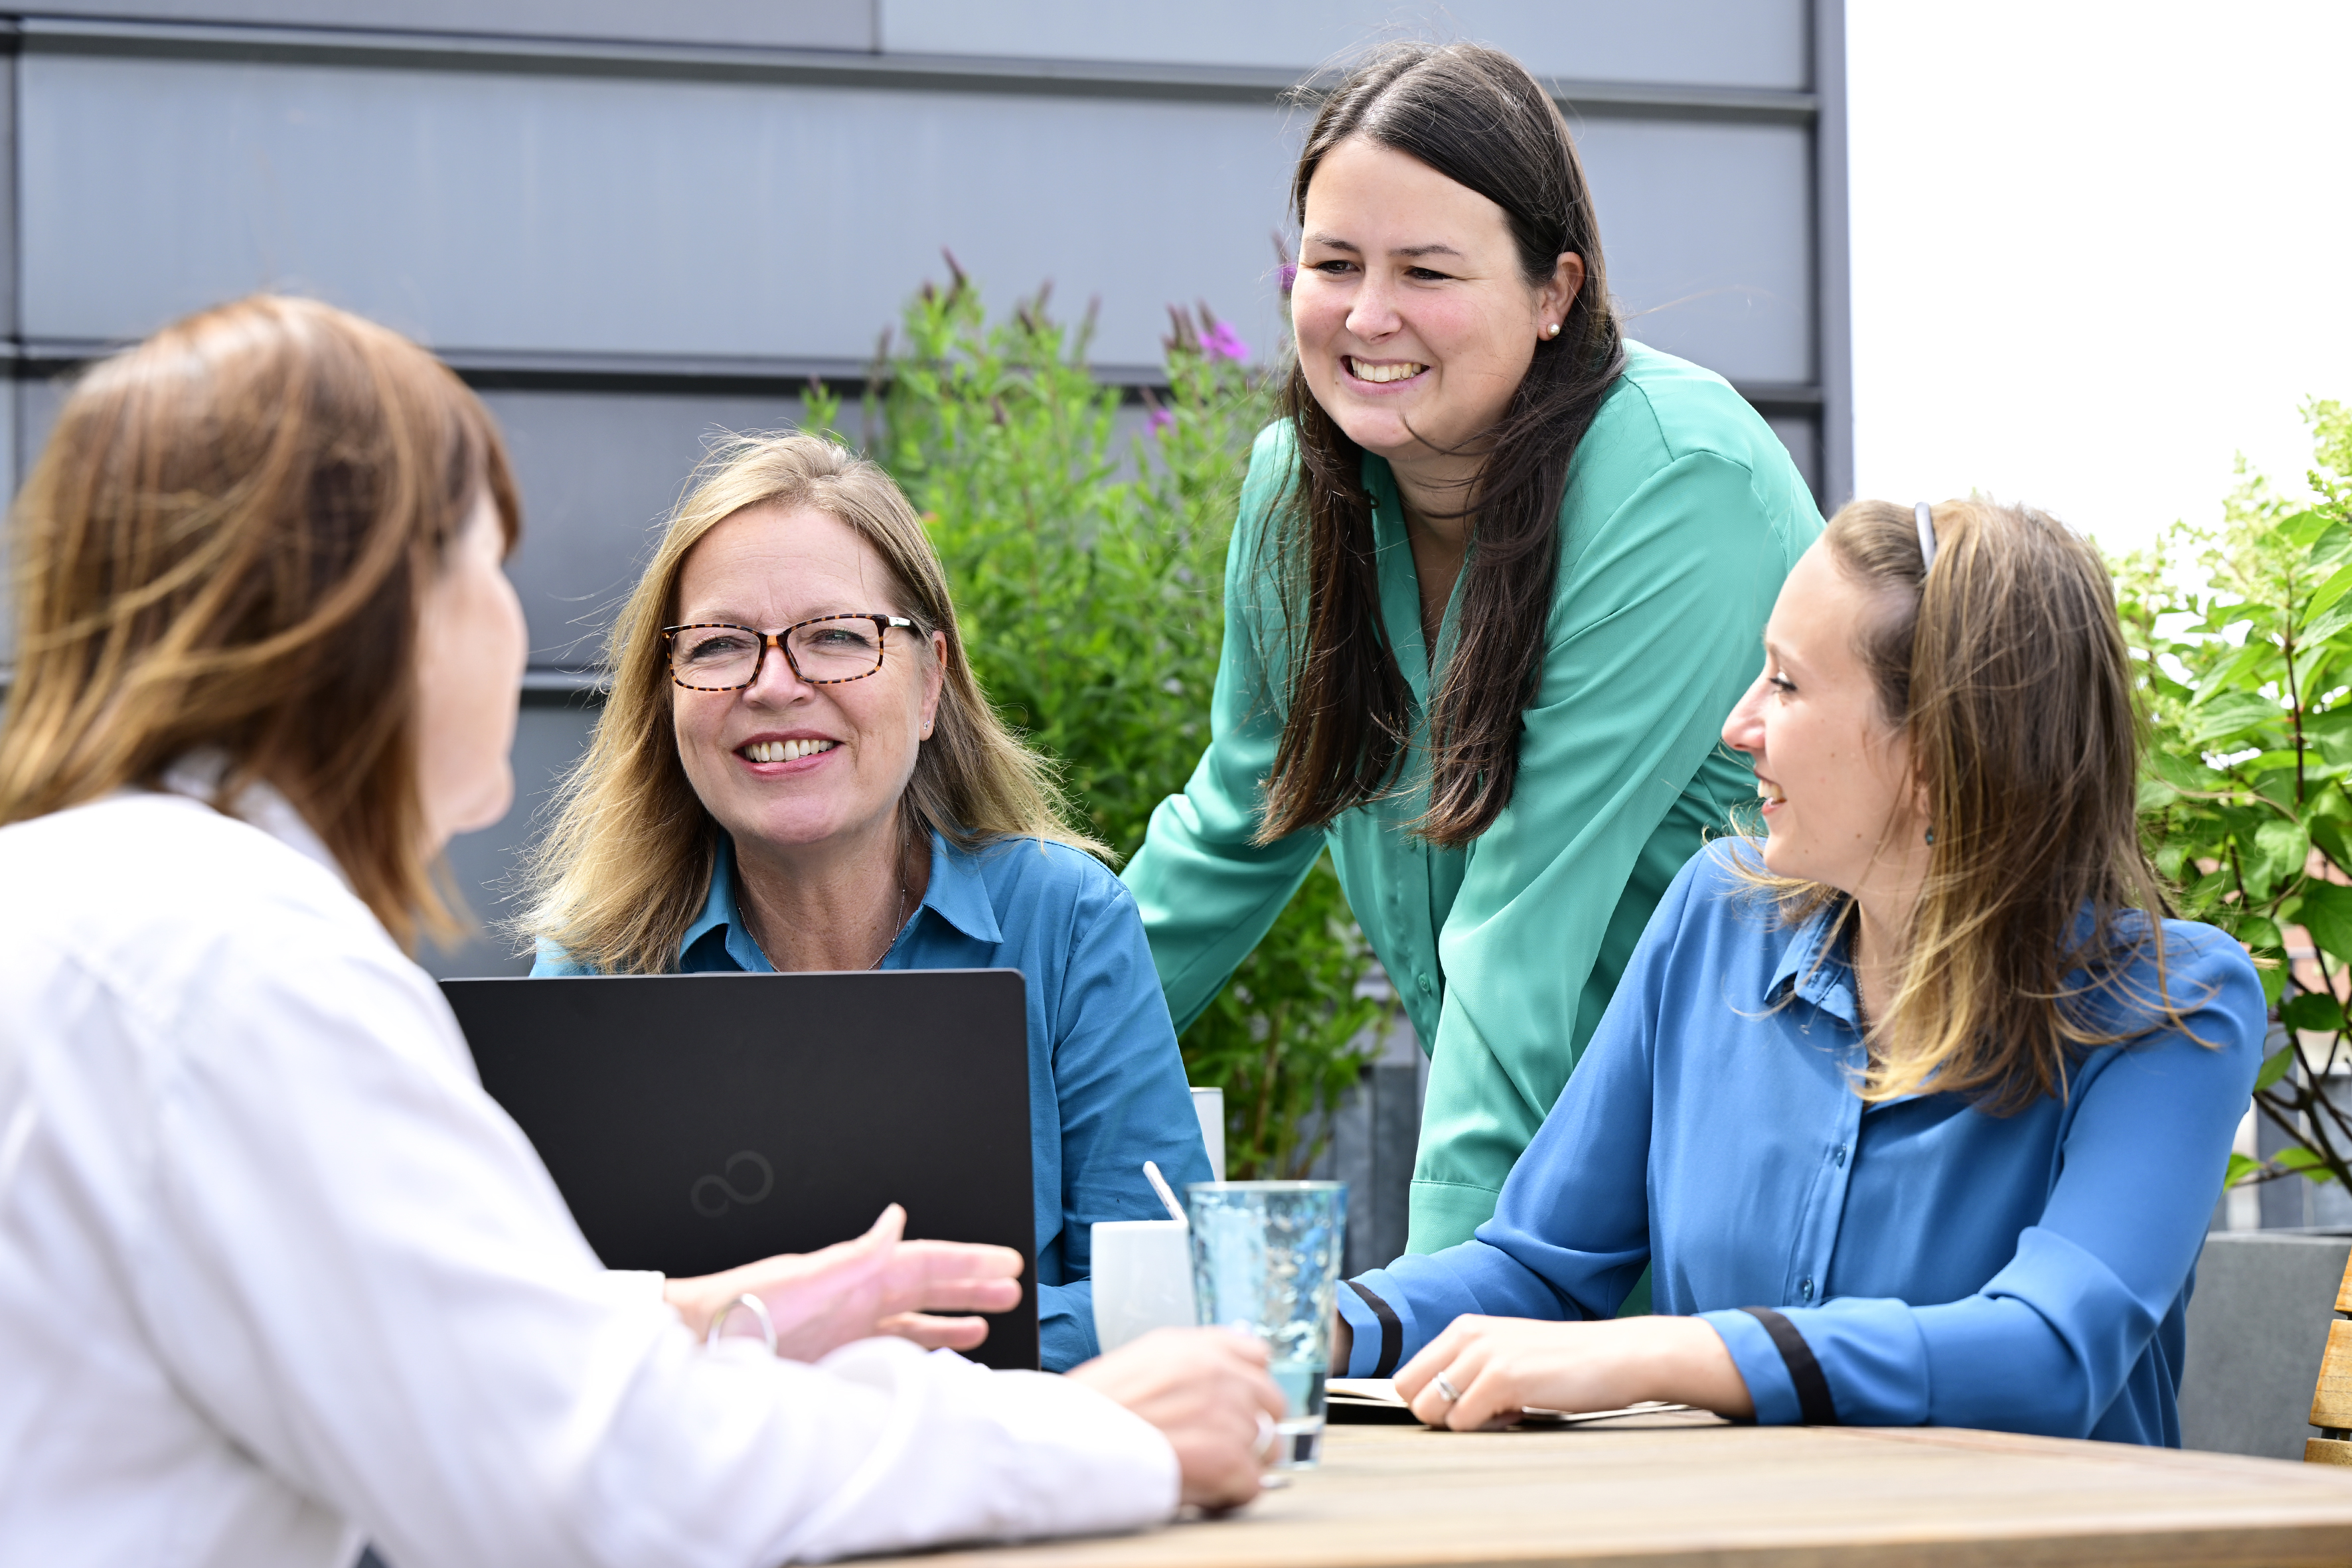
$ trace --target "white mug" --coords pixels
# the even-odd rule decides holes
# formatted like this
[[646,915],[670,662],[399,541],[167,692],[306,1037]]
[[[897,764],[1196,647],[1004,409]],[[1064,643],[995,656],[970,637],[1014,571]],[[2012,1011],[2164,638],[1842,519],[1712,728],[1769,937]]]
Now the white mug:
[[1224,1181],[1224,1117],[1223,1092],[1221,1088],[1192,1088],[1190,1091],[1197,1119],[1200,1123],[1213,1180]]
[[1189,1226],[1172,1220],[1097,1222],[1093,1225],[1091,1268],[1094,1320],[1100,1350],[1107,1353],[1157,1328],[1196,1324]]

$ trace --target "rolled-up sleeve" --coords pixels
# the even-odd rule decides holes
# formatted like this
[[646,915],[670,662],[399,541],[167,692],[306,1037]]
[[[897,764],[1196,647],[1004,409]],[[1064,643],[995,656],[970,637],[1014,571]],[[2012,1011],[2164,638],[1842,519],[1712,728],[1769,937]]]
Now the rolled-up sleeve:
[[2172,995],[2184,999],[2185,1029],[2169,1028],[2107,1055],[2073,1091],[2080,1100],[2063,1143],[2063,1166],[2038,1222],[2021,1232],[2013,1258],[1971,1296],[1933,1305],[1864,1297],[1778,1309],[1802,1345],[1782,1346],[1746,1310],[1706,1312],[1748,1383],[1759,1422],[1801,1420],[1805,1361],[1810,1360],[1841,1423],[1973,1426],[2078,1437],[2091,1435],[2145,1360],[2148,1346],[2175,1304],[2200,1247],[2234,1135],[2260,1066],[2264,1008],[2258,980],[2241,949],[2218,932],[2203,931],[2168,950]]

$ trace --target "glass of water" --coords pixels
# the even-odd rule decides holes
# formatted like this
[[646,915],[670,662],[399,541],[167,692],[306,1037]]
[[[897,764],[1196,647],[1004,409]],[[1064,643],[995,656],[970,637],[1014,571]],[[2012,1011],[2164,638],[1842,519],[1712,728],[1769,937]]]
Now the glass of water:
[[1310,1468],[1319,1462],[1335,1295],[1345,1238],[1346,1184],[1339,1182],[1235,1182],[1192,1184],[1186,1189],[1200,1323],[1245,1330],[1269,1347],[1272,1376],[1288,1402],[1272,1463],[1278,1469]]

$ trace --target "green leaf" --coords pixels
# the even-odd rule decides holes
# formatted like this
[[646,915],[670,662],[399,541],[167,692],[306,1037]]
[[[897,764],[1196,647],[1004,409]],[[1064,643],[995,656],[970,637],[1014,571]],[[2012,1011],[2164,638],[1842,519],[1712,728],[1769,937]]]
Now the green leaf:
[[2345,1012],[2336,998],[2326,994],[2305,993],[2294,997],[2281,1009],[2281,1021],[2293,1030],[2334,1034],[2345,1026]]
[[2352,962],[2352,889],[2321,881],[2305,885],[2294,920],[2305,927],[2320,949],[2340,961]]
[[2233,934],[2251,950],[2278,949],[2284,945],[2277,923],[2265,916],[2245,915],[2235,923]]
[[2262,1162],[2233,1151],[2230,1155],[2225,1179],[2225,1188],[2235,1187],[2263,1169]]
[[[2314,618],[2323,614],[2352,590],[2352,563],[2347,563],[2337,570],[2316,589],[2303,607],[2304,626],[2307,628]],[[2307,637],[2313,635],[2306,630],[2304,635]]]
[[2298,548],[2308,547],[2320,538],[2336,520],[2333,514],[2323,509],[2312,508],[2294,513],[2275,524],[2275,531],[2288,543]]
[[2238,689],[2258,687],[2273,679],[2273,671],[2263,667],[2283,662],[2284,653],[2265,638],[2250,636],[2245,645],[2218,668],[2198,675],[2198,694],[2191,703],[2192,710],[2218,704],[2218,700]]
[[2312,842],[2341,868],[2352,872],[2352,840],[2347,840],[2347,825],[2342,819],[2332,816],[2314,816],[2308,819],[2307,825]]
[[2260,861],[2259,870],[2252,865],[2247,868],[2249,883],[2258,881],[2264,889],[2290,883],[2302,873],[2309,858],[2309,838],[2299,822],[2284,819],[2274,819],[2262,823],[2252,836],[2253,857]]
[[2323,1157],[2308,1147],[2295,1146],[2283,1151],[2273,1157],[2272,1163],[2281,1170],[2301,1173],[2313,1182],[2325,1182],[2336,1179],[2334,1172],[2328,1168]]
[[2193,743],[2207,750],[2234,750],[2220,744],[2251,729],[2284,720],[2284,711],[2275,700],[2251,691],[2222,691],[2191,712],[2195,723],[2190,738]]
[[[2332,638],[2352,624],[2352,599],[2342,598],[2340,591],[2338,596],[2329,601],[2326,606],[2309,616],[2298,633],[2298,640],[2305,644],[2318,644]],[[2347,566],[2337,577],[2352,574],[2352,566]]]
[[2293,1067],[2297,1048],[2294,1044],[2291,1043],[2265,1060],[2254,1084],[2254,1092],[2259,1092],[2271,1087],[2282,1079]]
[[2148,756],[2148,765],[2161,779],[2181,791],[2210,792],[2220,787],[2223,780],[2199,759],[2167,751],[2154,751]]

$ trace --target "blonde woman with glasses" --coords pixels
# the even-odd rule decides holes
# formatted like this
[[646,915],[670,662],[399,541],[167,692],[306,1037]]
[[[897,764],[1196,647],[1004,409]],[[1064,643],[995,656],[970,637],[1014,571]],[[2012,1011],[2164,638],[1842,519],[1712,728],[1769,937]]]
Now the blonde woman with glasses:
[[[265,296],[194,316],[93,369],[70,395],[11,516],[17,664],[0,742],[0,1562],[278,1568],[352,1563],[365,1539],[408,1565],[770,1564],[974,1540],[1127,1529],[1255,1493],[1255,1453],[1283,1405],[1254,1348],[1214,1331],[1163,1331],[1064,1378],[987,1371],[910,1343],[969,1342],[977,1322],[920,1313],[1002,1310],[1018,1297],[1012,1249],[897,1240],[894,1213],[859,1241],[697,1282],[604,1270],[525,1138],[480,1088],[455,1018],[406,947],[457,924],[435,891],[443,844],[503,815],[526,628],[500,563],[519,534],[517,499],[497,429],[475,396],[415,344],[324,305]],[[710,1318],[748,1292],[764,1303],[781,1353],[738,1338],[705,1344]]]
[[994,717],[967,662],[944,571],[910,505],[887,474],[829,441],[801,435],[741,440],[717,452],[675,514],[611,635],[611,695],[533,863],[523,930],[539,942],[535,974],[1013,967],[1026,977],[1039,1312],[1044,1365],[1062,1371],[1096,1354],[1088,1273],[1094,1221],[1162,1217],[1140,1168],[1152,1160],[1178,1184],[1212,1175],[1174,1035],[1133,899],[1097,858],[1102,847],[1067,829],[1050,770]]
[[[1656,910],[1584,1060],[1474,1240],[1351,1280],[1339,1358],[1354,1375],[1390,1373],[1423,1419],[1466,1430],[1527,1405],[1592,1410],[1663,1398],[1767,1422],[1957,1426],[2175,1446],[2189,1279],[2260,1061],[2265,1002],[2244,950],[2214,929],[2174,920],[2138,838],[2135,695],[2108,576],[2095,548],[2033,510],[1975,502],[1845,507],[1790,574],[1764,631],[1764,668],[1725,725],[1724,741],[1754,759],[1765,837],[1719,839],[1689,863]],[[1645,1263],[1653,1271],[1658,1316],[1609,1321]]]

